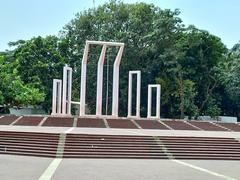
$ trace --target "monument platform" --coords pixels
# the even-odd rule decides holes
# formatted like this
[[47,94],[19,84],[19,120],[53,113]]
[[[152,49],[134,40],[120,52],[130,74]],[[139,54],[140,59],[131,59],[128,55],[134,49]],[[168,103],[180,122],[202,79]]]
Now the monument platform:
[[2,116],[0,119],[0,154],[10,154],[31,156],[65,158],[102,158],[145,159],[203,159],[226,160],[240,160],[240,125],[231,123],[206,122],[175,120],[161,120],[129,119],[125,118],[118,119],[94,118],[54,117],[26,116],[21,117],[15,116]]
[[161,119],[161,120],[141,118],[137,119],[133,118],[98,118],[90,116],[81,118],[75,117],[64,117],[42,116],[9,116],[0,116],[0,125],[21,126],[55,127],[70,127],[93,128],[111,128],[142,129],[170,130],[180,130],[203,131],[221,131],[236,132],[240,132],[240,123],[230,123],[202,121],[191,120],[191,121],[171,119]]

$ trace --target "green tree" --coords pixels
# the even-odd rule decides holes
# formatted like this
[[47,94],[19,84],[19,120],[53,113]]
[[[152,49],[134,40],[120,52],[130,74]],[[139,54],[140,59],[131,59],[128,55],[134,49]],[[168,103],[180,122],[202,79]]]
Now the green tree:
[[186,77],[191,80],[195,84],[195,88],[197,91],[197,95],[195,99],[195,103],[198,107],[200,115],[208,115],[209,109],[213,105],[218,107],[218,95],[216,90],[220,84],[220,82],[217,76],[216,68],[218,64],[226,60],[225,56],[227,49],[218,37],[212,35],[206,31],[197,29],[193,26],[191,26],[185,30],[183,43],[183,47],[186,53],[184,58],[182,62],[182,66],[188,71]]
[[0,56],[0,77],[1,81],[0,86],[0,103],[6,107],[11,107],[15,106],[20,107],[30,105],[34,105],[36,104],[44,101],[44,94],[39,91],[39,89],[35,88],[29,84],[24,84],[22,80],[20,78],[16,70],[17,62],[13,61],[11,61],[10,57],[9,59],[5,56]]
[[39,91],[45,94],[45,100],[42,104],[45,109],[49,111],[51,106],[52,88],[52,83],[54,78],[61,78],[62,72],[63,67],[65,63],[65,59],[62,57],[60,47],[60,41],[57,37],[53,36],[47,36],[45,39],[39,36],[26,41],[20,41],[9,44],[16,47],[13,53],[13,57],[16,63],[16,67],[17,73],[19,77],[24,84],[28,84],[32,87],[39,89]]
[[[190,116],[205,115],[213,102],[218,106],[218,102],[217,95],[215,91],[218,86],[219,82],[216,77],[215,68],[219,62],[224,61],[224,56],[227,50],[219,38],[203,30],[200,30],[192,26],[185,28],[179,16],[180,11],[163,10],[151,4],[140,3],[134,4],[125,4],[121,2],[111,1],[95,9],[91,9],[78,14],[70,23],[66,25],[62,32],[62,37],[65,45],[64,54],[76,70],[75,76],[80,77],[80,61],[76,61],[82,57],[85,40],[121,41],[125,43],[126,45],[121,65],[120,94],[120,99],[121,115],[123,115],[127,108],[127,79],[129,70],[138,69],[142,71],[142,93],[147,95],[147,84],[154,83],[161,83],[163,88],[162,101],[162,115],[168,117],[183,117],[185,114]],[[99,50],[93,49],[93,56],[88,58],[90,58],[88,70],[89,70],[88,105],[94,109],[95,105],[96,81],[96,66],[98,58],[95,58],[100,54]],[[146,115],[146,108],[147,100],[146,96],[142,96],[142,115]],[[186,107],[187,102],[193,102]]]
[[[158,77],[160,71],[167,71],[166,69],[162,69],[166,63],[165,59],[171,58],[175,58],[172,52],[175,42],[180,36],[182,29],[181,19],[178,17],[179,11],[162,10],[152,4],[139,3],[135,4],[125,4],[121,2],[111,1],[95,9],[91,9],[78,14],[64,29],[62,32],[63,41],[69,45],[64,54],[68,56],[70,63],[76,70],[77,77],[80,77],[80,61],[76,61],[82,58],[84,45],[86,40],[118,41],[125,43],[126,46],[121,64],[120,73],[121,77],[120,82],[120,112],[122,116],[126,113],[127,105],[127,88],[128,72],[129,70],[138,69],[142,71],[142,93],[147,94],[147,84],[155,83],[155,78]],[[90,94],[88,103],[90,107],[94,107],[95,103],[96,84],[96,66],[98,58],[95,57],[100,54],[98,50],[93,50],[93,56],[89,58],[89,83],[91,87],[87,93]],[[147,101],[146,96],[142,96],[142,103],[144,108],[142,110],[143,115],[146,114],[146,108]],[[113,56],[110,52],[109,57]],[[170,72],[166,75],[167,77]]]
[[[151,4],[142,3],[130,4],[126,4],[120,1],[110,1],[95,9],[91,9],[77,14],[75,18],[68,23],[62,30],[59,38],[53,36],[49,36],[45,38],[38,37],[25,41],[22,40],[9,44],[15,47],[10,59],[15,65],[16,76],[22,84],[39,89],[39,92],[45,93],[46,99],[43,104],[46,109],[50,109],[51,104],[52,86],[52,79],[61,77],[63,65],[66,63],[73,68],[73,98],[79,100],[81,60],[83,55],[83,51],[86,40],[116,41],[125,43],[125,48],[120,69],[120,115],[126,115],[127,109],[128,70],[141,70],[142,74],[142,85],[141,110],[142,116],[146,115],[147,97],[147,85],[153,83],[160,83],[162,87],[161,115],[164,117],[195,117],[199,115],[210,115],[214,117],[220,114],[228,114],[231,112],[225,104],[226,101],[233,104],[239,104],[237,90],[231,87],[238,87],[238,63],[236,55],[226,56],[227,49],[220,39],[206,31],[198,29],[193,26],[185,27],[182,21],[179,17],[180,11],[163,10]],[[92,113],[94,113],[96,98],[96,91],[97,63],[101,49],[95,46],[91,46],[88,66],[87,103]],[[112,70],[113,62],[118,48],[109,48],[107,54],[104,78],[104,92],[109,86],[109,94],[112,94]],[[218,75],[223,73],[223,81]],[[107,95],[104,94],[102,98],[107,99]],[[109,106],[112,99],[108,97]],[[231,71],[226,69],[231,67]],[[229,80],[234,77],[234,81]]]
[[216,68],[218,73],[218,77],[221,83],[222,87],[221,92],[224,92],[221,94],[222,100],[222,111],[226,114],[234,116],[236,116],[240,119],[240,43],[237,43],[229,52],[225,61],[219,64],[220,65]]

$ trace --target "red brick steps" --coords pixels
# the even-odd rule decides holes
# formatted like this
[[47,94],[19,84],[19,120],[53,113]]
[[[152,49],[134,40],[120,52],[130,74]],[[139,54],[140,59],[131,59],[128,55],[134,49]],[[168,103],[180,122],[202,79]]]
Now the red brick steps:
[[[232,138],[202,137],[165,136],[159,136],[155,137],[147,136],[120,135],[74,134],[67,134],[63,135],[55,133],[45,133],[23,132],[14,132],[0,131],[0,154],[8,154],[21,155],[45,157],[55,157],[60,155],[64,158],[110,158],[159,159],[199,159],[240,160],[240,142]],[[64,138],[60,141],[63,136]]]
[[219,123],[219,125],[220,125],[227,128],[233,130],[231,131],[236,131],[240,132],[240,125],[239,125],[235,123]]
[[137,125],[136,127],[135,125],[131,120],[127,120],[113,119],[107,119],[107,122],[110,128],[121,128],[134,129],[138,129]]
[[54,117],[48,117],[44,123],[43,122],[42,126],[47,126],[62,127],[72,127],[73,125],[73,118],[66,118],[60,117],[62,118]]
[[174,120],[170,121],[169,120],[167,121],[163,121],[164,123],[165,124],[172,128],[172,129],[177,130],[200,130],[188,124],[183,121],[178,121]]
[[98,118],[78,118],[77,125],[77,127],[87,127],[102,128],[106,128],[106,127],[102,119]]
[[16,125],[20,125],[25,126],[23,125],[27,126],[25,125],[30,126],[37,126],[43,119],[43,117],[36,117],[27,116],[23,117],[20,119],[15,123],[13,124]]
[[4,116],[0,118],[0,125],[9,125],[14,122],[18,117],[19,119],[19,116]]
[[169,130],[169,128],[157,121],[141,120],[135,120],[136,123],[139,124],[142,129],[160,129]]
[[34,133],[20,132],[16,132],[0,131],[0,154],[24,155],[30,156],[49,157],[55,157],[58,144],[59,134]]
[[226,129],[219,127],[209,122],[204,122],[198,121],[200,122],[194,121],[189,121],[190,124],[194,124],[193,125],[198,127],[204,130],[211,131],[227,131]]

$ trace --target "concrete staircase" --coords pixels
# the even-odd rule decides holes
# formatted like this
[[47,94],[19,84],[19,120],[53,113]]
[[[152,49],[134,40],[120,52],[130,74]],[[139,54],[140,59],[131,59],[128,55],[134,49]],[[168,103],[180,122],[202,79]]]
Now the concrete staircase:
[[72,158],[157,158],[164,159],[168,158],[164,152],[163,152],[161,147],[157,144],[154,138],[150,136],[134,136],[112,135],[87,135],[69,134],[66,139],[64,157]]
[[43,133],[20,132],[14,132],[0,131],[0,154],[24,155],[34,156],[47,157],[54,157],[56,156],[56,152],[58,145],[59,138],[59,134]]
[[204,159],[227,160],[240,160],[240,143],[237,139],[231,138],[201,137],[166,136],[143,136],[121,135],[110,135],[78,134],[64,134],[25,132],[14,132],[0,131],[0,154],[25,155],[31,156],[48,157],[73,158],[113,158],[156,159]]

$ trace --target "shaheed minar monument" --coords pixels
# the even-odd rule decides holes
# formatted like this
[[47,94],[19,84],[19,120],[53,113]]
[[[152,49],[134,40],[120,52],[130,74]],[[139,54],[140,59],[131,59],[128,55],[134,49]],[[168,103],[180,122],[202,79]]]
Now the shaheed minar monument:
[[[118,117],[119,93],[119,69],[121,61],[124,48],[124,43],[113,42],[93,41],[86,41],[82,60],[81,73],[80,99],[80,102],[72,101],[71,97],[72,87],[72,68],[66,65],[63,69],[63,79],[54,79],[53,82],[52,110],[52,116],[71,116],[71,105],[76,104],[80,106],[80,110],[79,117],[85,117],[89,116],[94,117],[102,117],[102,105],[103,83],[103,70],[107,49],[109,47],[119,47],[118,52],[114,62],[113,69],[113,78],[112,101],[112,114],[106,117],[116,118]],[[86,93],[87,69],[88,57],[90,45],[95,45],[102,46],[101,53],[98,61],[97,74],[97,80],[96,103],[96,113],[91,115],[87,114],[85,109],[86,101]],[[128,96],[128,118],[140,118],[140,108],[141,86],[141,71],[135,70],[129,71]],[[161,86],[158,84],[148,84],[148,97],[147,118],[152,119],[160,119],[160,100]],[[137,76],[136,107],[136,113],[134,116],[132,113],[132,78],[134,74]],[[156,87],[156,115],[152,117],[152,89]]]

